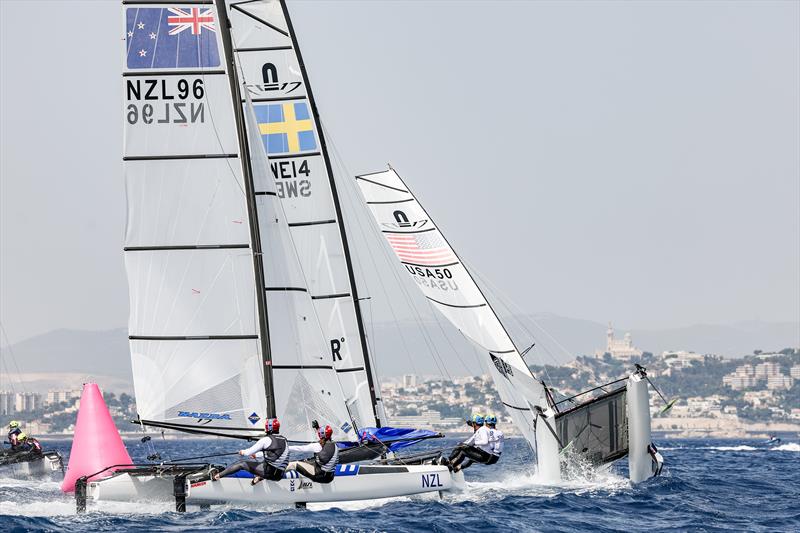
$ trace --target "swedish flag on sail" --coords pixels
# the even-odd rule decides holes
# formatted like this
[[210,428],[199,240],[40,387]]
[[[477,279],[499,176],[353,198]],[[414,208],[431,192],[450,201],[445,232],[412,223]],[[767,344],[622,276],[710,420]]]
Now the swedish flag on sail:
[[272,155],[279,154],[312,151],[317,149],[317,144],[309,111],[308,104],[304,102],[256,105],[254,109],[263,143],[268,154]]

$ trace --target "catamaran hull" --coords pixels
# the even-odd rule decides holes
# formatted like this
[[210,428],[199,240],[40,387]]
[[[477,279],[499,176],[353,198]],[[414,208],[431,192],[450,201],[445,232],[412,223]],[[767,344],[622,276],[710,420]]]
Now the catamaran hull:
[[[452,474],[445,466],[430,465],[388,466],[380,465],[339,465],[333,482],[326,484],[313,482],[295,472],[287,472],[281,481],[263,481],[255,486],[251,485],[251,477],[229,477],[216,481],[192,479],[190,475],[184,481],[182,498],[186,505],[205,506],[215,504],[270,505],[367,500],[413,495],[422,493],[461,490],[464,486],[463,473]],[[88,482],[86,498],[93,501],[144,502],[176,502],[175,476],[141,475],[130,475],[126,473],[119,473],[104,479]]]
[[27,461],[23,461],[0,466],[0,470],[3,476],[8,476],[17,479],[23,479],[55,475],[63,473],[63,464],[61,456],[55,452],[48,452],[41,457]]
[[288,477],[278,482],[262,482],[252,487],[248,478],[224,478],[215,482],[203,481],[190,484],[186,499],[186,504],[199,504],[230,503],[254,505],[263,504],[287,504],[367,500],[404,496],[424,493],[449,491],[463,487],[463,473],[451,474],[446,467],[429,465],[399,466],[345,465],[330,484],[316,483],[294,472],[287,472]]

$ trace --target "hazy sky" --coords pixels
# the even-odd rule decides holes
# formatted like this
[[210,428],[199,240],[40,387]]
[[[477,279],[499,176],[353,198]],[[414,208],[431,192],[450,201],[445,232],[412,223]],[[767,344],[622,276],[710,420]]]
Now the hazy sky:
[[[800,3],[796,2],[289,2],[324,124],[352,174],[377,170],[392,162],[462,255],[526,310],[617,323],[622,328],[654,328],[745,320],[799,321],[800,311]],[[104,329],[126,325],[129,299],[121,252],[125,214],[121,158],[123,115],[121,78],[123,25],[120,1],[0,1],[2,75],[0,125],[0,316],[12,342],[56,328]]]

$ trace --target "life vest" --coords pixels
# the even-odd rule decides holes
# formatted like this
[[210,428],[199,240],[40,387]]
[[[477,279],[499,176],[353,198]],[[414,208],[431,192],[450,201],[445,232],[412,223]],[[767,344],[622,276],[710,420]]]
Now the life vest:
[[503,432],[494,428],[489,428],[489,440],[492,454],[498,456],[502,454],[504,442],[504,436]]
[[16,440],[16,436],[22,433],[20,428],[16,427],[18,428],[11,429],[8,433],[8,442],[13,445],[18,443]]
[[328,441],[322,448],[322,449],[319,453],[315,454],[315,461],[321,470],[325,472],[331,473],[335,471],[335,468],[338,463],[338,456],[339,452],[338,448],[334,442]]
[[40,443],[37,439],[29,437],[26,442],[31,446],[31,450],[36,452],[39,453],[42,451],[42,447]]
[[268,447],[263,449],[263,453],[264,461],[273,467],[279,470],[285,470],[289,461],[289,453],[287,440],[283,437],[279,435],[270,435],[271,442]]

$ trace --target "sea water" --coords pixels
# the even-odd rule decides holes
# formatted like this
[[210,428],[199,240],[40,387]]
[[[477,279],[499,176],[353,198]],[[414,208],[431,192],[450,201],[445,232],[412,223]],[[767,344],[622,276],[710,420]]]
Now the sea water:
[[[159,531],[223,529],[227,532],[256,530],[348,532],[365,531],[551,531],[800,531],[800,444],[794,441],[772,446],[750,440],[657,440],[667,462],[661,477],[635,486],[625,478],[625,460],[607,472],[578,474],[578,478],[553,486],[541,482],[532,474],[531,455],[524,440],[509,439],[501,462],[491,467],[475,465],[466,470],[467,491],[440,499],[436,494],[340,505],[311,505],[304,510],[282,508],[252,509],[214,506],[209,512],[190,507],[186,513],[175,513],[173,504],[137,504],[89,501],[87,514],[76,516],[74,496],[61,494],[58,480],[17,480],[0,477],[0,515],[3,531],[117,531],[122,530]],[[150,442],[125,441],[131,454],[137,462],[155,451],[168,460],[234,451],[239,442],[219,439],[162,440],[156,434]],[[67,457],[70,441],[47,442]],[[449,440],[424,443],[427,448],[456,442]]]

